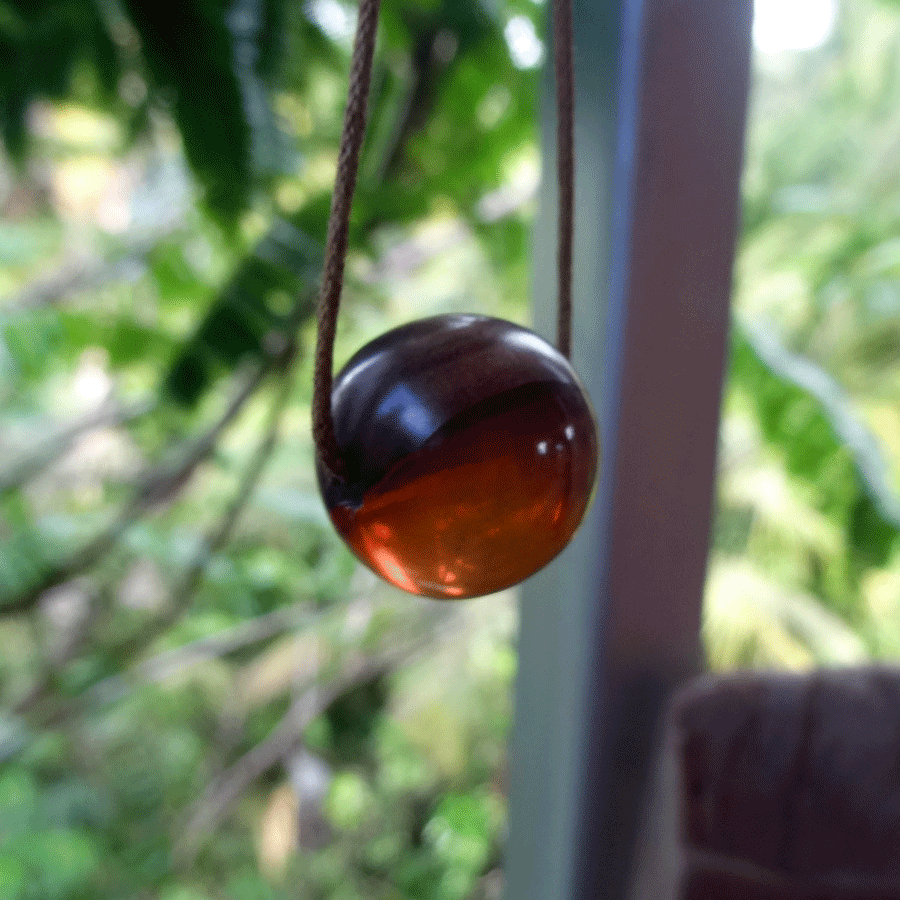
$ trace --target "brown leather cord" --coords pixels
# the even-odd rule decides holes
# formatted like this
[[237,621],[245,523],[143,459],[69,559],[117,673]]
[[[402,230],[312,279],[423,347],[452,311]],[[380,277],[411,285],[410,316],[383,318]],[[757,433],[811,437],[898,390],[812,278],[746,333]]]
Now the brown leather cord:
[[331,408],[334,345],[347,248],[352,200],[356,184],[360,153],[365,134],[367,106],[377,29],[380,0],[360,0],[357,27],[353,50],[349,82],[348,98],[340,144],[334,192],[331,205],[318,315],[317,341],[314,364],[313,437],[321,463],[335,475],[342,475],[343,464],[335,437]]
[[[348,99],[339,151],[335,185],[330,214],[318,314],[317,340],[315,356],[313,408],[313,436],[320,463],[335,476],[342,477],[344,466],[336,440],[331,410],[334,344],[348,242],[349,223],[361,149],[365,134],[367,106],[377,28],[380,0],[360,0],[357,26],[349,80]],[[560,351],[570,357],[572,306],[571,300],[574,203],[574,84],[572,55],[573,38],[571,0],[553,0],[557,120],[557,156],[559,195],[558,297],[557,341]]]
[[560,352],[568,359],[571,355],[572,311],[572,270],[574,215],[574,90],[572,0],[553,0],[553,30],[557,119],[558,234],[557,343]]

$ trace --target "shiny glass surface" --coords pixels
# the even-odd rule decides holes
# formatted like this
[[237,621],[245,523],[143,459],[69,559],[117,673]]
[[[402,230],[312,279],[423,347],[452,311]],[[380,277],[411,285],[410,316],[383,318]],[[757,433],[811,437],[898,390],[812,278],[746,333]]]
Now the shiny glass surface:
[[593,491],[599,455],[594,419],[585,394],[566,359],[534,333],[510,323],[478,316],[447,316],[424,320],[388,333],[358,352],[335,381],[333,409],[338,439],[347,467],[346,479],[332,479],[320,469],[320,484],[333,524],[357,556],[384,579],[411,593],[442,599],[475,597],[507,588],[539,570],[565,547],[581,522]]

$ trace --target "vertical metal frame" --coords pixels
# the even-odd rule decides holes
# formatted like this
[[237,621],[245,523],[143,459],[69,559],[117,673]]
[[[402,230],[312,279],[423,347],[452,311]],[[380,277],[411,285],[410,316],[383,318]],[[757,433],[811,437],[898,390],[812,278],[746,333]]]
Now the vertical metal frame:
[[[749,76],[752,0],[575,0],[578,168],[576,186],[575,362],[600,410],[603,448],[602,474],[594,507],[569,551],[526,586],[523,596],[516,720],[511,749],[511,829],[507,867],[507,900],[625,900],[629,892],[663,709],[671,688],[699,667],[699,624],[710,524]],[[547,333],[553,296],[553,153],[546,154],[542,216],[535,251],[536,324]],[[545,134],[552,134],[552,112],[544,114]]]

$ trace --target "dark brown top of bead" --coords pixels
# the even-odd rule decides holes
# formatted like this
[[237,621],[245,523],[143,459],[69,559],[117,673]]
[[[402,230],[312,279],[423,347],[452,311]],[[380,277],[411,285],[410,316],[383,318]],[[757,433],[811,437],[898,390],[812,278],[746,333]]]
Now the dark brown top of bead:
[[[573,393],[583,393],[572,367],[558,351],[531,330],[500,319],[472,314],[451,314],[414,321],[376,338],[351,358],[333,382],[332,411],[337,442],[345,469],[340,492],[344,502],[359,502],[363,492],[382,479],[396,462],[422,447],[444,426],[481,402],[527,384],[548,381],[570,386]],[[323,484],[327,503],[330,488]]]

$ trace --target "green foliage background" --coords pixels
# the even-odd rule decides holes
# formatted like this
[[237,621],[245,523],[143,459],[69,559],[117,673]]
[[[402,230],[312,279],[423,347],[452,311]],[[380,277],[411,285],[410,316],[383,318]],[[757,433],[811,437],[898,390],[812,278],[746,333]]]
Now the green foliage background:
[[[0,204],[0,899],[109,897],[454,900],[500,897],[505,820],[505,746],[515,665],[513,597],[453,606],[401,598],[359,570],[329,528],[315,491],[309,433],[311,319],[345,89],[353,9],[339,0],[187,0],[176,18],[138,0],[0,0]],[[744,229],[736,275],[733,344],[723,420],[718,502],[704,625],[710,665],[803,667],[896,657],[900,644],[900,563],[897,556],[900,460],[900,181],[898,169],[900,10],[894,2],[844,2],[838,32],[818,51],[758,59],[744,187]],[[527,323],[530,232],[537,172],[537,60],[516,55],[515,33],[542,32],[543,8],[529,0],[406,0],[385,5],[337,354],[339,361],[392,323],[432,312],[477,309]]]
[[842,3],[838,30],[827,45],[811,53],[758,59],[744,181],[744,228],[736,273],[734,335],[723,425],[718,517],[706,604],[706,636],[711,662],[720,666],[771,664],[796,667],[895,657],[898,646],[897,526],[900,521],[897,488],[900,473],[897,358],[900,293],[897,94],[899,86],[895,63],[900,37],[895,3]]

